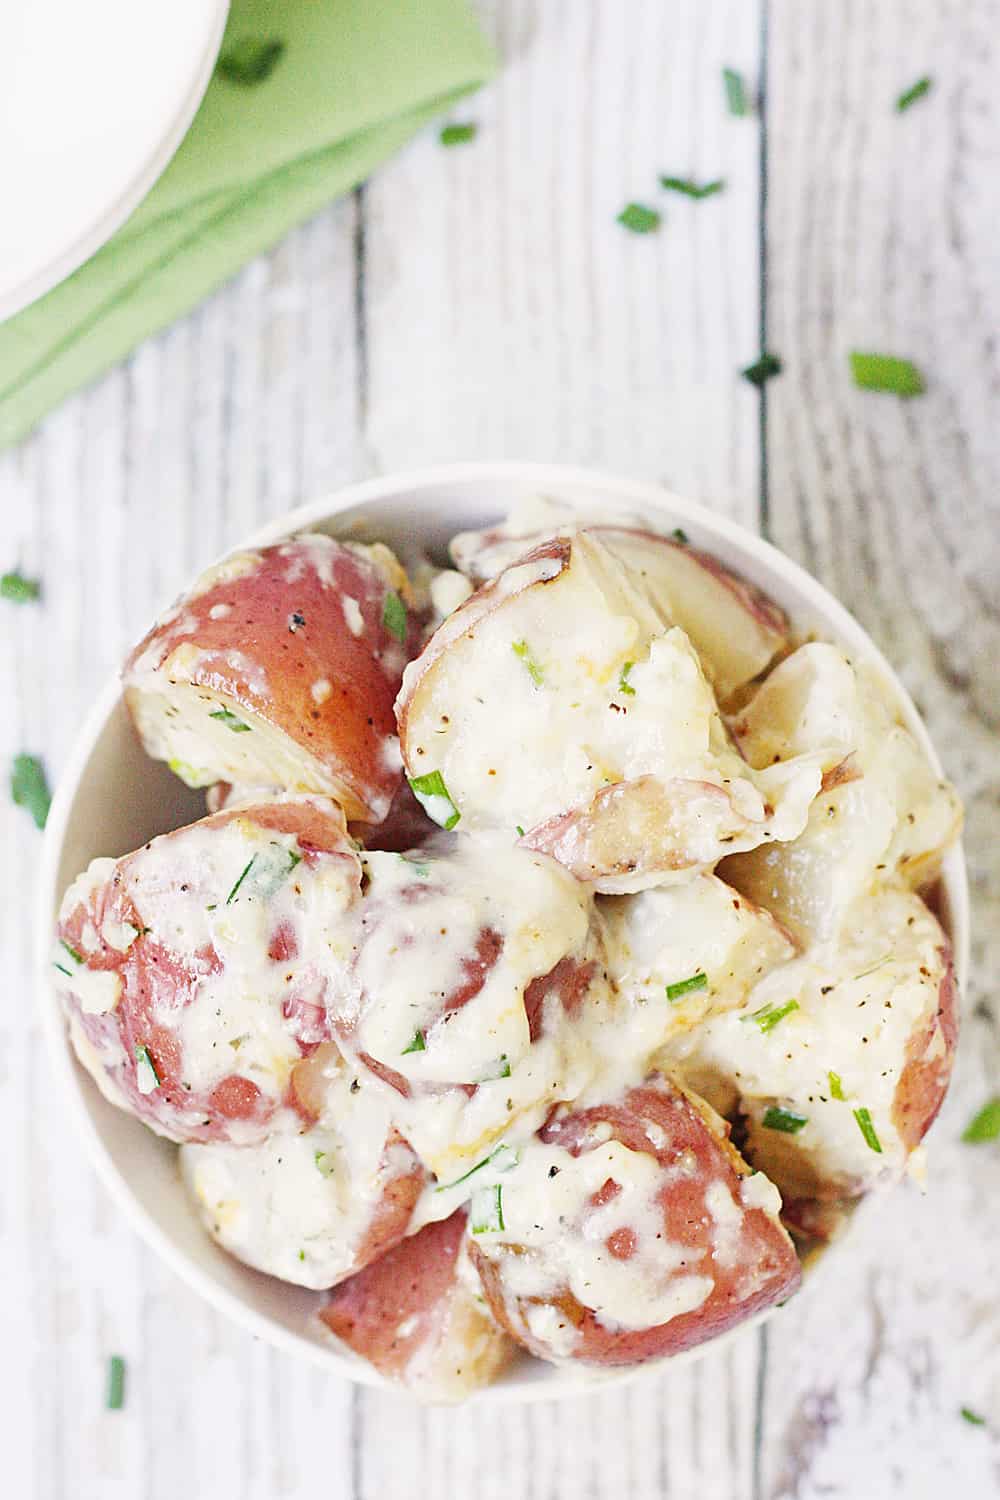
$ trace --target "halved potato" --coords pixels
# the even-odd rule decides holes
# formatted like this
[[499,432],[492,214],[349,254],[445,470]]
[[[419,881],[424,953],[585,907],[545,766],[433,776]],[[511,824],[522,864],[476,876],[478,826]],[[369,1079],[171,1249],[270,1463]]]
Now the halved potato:
[[608,1365],[634,1364],[673,1354],[704,1341],[793,1293],[801,1276],[793,1247],[778,1218],[779,1193],[760,1173],[753,1174],[726,1139],[726,1127],[702,1104],[656,1074],[614,1100],[592,1106],[564,1106],[503,1177],[479,1190],[470,1207],[471,1252],[495,1318],[520,1342],[540,1358]]
[[443,1221],[429,1224],[338,1287],[318,1316],[336,1337],[385,1376],[400,1383],[421,1399],[433,1402],[458,1402],[496,1377],[512,1357],[515,1347],[492,1319],[482,1299],[474,1274],[469,1275],[465,1249],[465,1213],[462,1209]]
[[421,624],[406,606],[408,587],[405,574],[387,547],[338,542],[322,535],[304,535],[256,552],[239,553],[205,573],[132,652],[123,671],[125,699],[146,750],[196,788],[220,781],[314,791],[334,797],[352,819],[376,823],[386,815],[401,776],[392,706],[406,661],[420,648]]
[[644,580],[590,532],[545,543],[486,585],[444,622],[419,658],[408,666],[397,707],[403,754],[411,784],[437,821],[463,831],[498,830],[554,857],[601,892],[640,889],[682,871],[711,867],[723,854],[799,833],[832,757],[821,751],[754,774],[728,742],[713,693],[685,632],[669,625]]
[[876,881],[882,885],[901,878],[914,887],[936,875],[943,851],[958,837],[963,815],[953,787],[937,776],[909,732],[896,720],[881,682],[870,668],[854,668],[838,647],[812,642],[793,653],[776,668],[731,724],[742,753],[754,768],[783,765],[816,749],[839,744],[843,758],[810,809],[806,826],[795,840],[737,854],[723,863],[719,872],[748,897],[769,909],[803,941],[822,941],[835,935],[844,915]]
[[330,937],[360,894],[361,867],[339,807],[323,798],[302,795],[225,811],[150,841],[144,848],[118,860],[96,859],[68,890],[61,906],[54,959],[57,980],[78,1054],[110,1099],[175,1141],[259,1142],[270,1132],[287,1096],[291,1071],[304,1054],[330,1036],[326,1005]]
[[744,1155],[777,1183],[791,1215],[801,1220],[811,1203],[852,1199],[881,1184],[895,1181],[935,1117],[948,1084],[957,1036],[957,1001],[948,940],[920,897],[899,886],[871,891],[846,914],[837,939],[817,946],[763,978],[739,1010],[715,1017],[668,1047],[671,1065],[680,1068],[686,1082],[740,1124]]

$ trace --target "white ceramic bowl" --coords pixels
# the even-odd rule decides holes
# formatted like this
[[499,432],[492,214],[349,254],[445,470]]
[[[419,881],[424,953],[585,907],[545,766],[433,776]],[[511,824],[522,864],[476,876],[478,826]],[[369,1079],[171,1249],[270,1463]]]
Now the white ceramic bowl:
[[[153,835],[203,814],[203,798],[187,790],[164,766],[145,757],[129,724],[116,679],[103,692],[80,736],[54,799],[46,831],[38,915],[38,959],[45,1028],[59,1080],[69,1095],[78,1132],[104,1182],[140,1233],[187,1283],[246,1328],[280,1348],[305,1355],[331,1371],[368,1384],[385,1384],[370,1366],[331,1347],[310,1316],[320,1300],[317,1295],[268,1278],[234,1261],[208,1238],[187,1201],[175,1167],[175,1148],[106,1102],[72,1055],[50,979],[50,932],[63,890],[93,856],[127,853]],[[268,544],[305,527],[394,544],[418,538],[441,556],[450,535],[500,519],[515,499],[540,493],[586,506],[645,512],[669,529],[680,525],[693,541],[751,580],[786,609],[797,630],[834,640],[883,669],[888,691],[897,696],[903,718],[937,768],[937,757],[911,699],[862,628],[815,580],[773,547],[726,519],[654,486],[583,470],[547,465],[471,464],[398,475],[359,484],[291,512],[248,539],[248,545]],[[593,1376],[525,1359],[477,1400],[549,1399],[593,1385]],[[947,856],[943,874],[943,919],[953,941],[959,985],[964,982],[968,951],[968,893],[963,853],[958,847]],[[679,1357],[688,1358],[720,1345],[719,1339]],[[609,1379],[620,1380],[638,1372],[613,1372]],[[739,1336],[748,1324],[721,1337]]]

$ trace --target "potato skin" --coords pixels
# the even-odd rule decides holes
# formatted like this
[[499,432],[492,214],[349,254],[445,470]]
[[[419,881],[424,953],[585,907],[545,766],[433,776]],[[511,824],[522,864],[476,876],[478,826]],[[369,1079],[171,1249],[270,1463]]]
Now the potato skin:
[[[583,1200],[579,1217],[569,1224],[561,1215],[548,1222],[537,1204],[532,1213],[543,1216],[542,1263],[552,1254],[553,1284],[545,1297],[519,1295],[509,1287],[510,1270],[521,1258],[538,1256],[538,1245],[520,1246],[485,1235],[473,1240],[471,1252],[493,1314],[512,1336],[540,1358],[568,1358],[598,1365],[631,1365],[674,1354],[711,1338],[792,1294],[800,1282],[800,1269],[790,1240],[773,1213],[739,1198],[748,1170],[707,1108],[655,1074],[644,1085],[628,1090],[619,1102],[558,1114],[540,1133],[542,1143],[561,1147],[577,1161],[609,1139],[658,1164],[663,1182],[655,1197],[662,1216],[662,1236],[671,1253],[682,1252],[682,1272],[710,1277],[713,1286],[700,1305],[653,1327],[633,1328],[606,1323],[558,1277],[559,1254],[551,1251],[568,1241],[592,1239],[585,1227],[589,1211],[613,1200],[621,1185],[610,1178],[598,1192]],[[739,1223],[736,1252],[716,1237],[706,1195],[719,1187]],[[618,1228],[606,1241],[606,1254],[624,1262],[642,1251],[641,1232]],[[569,1339],[566,1347],[556,1346],[531,1321],[533,1306],[553,1309]],[[663,1259],[663,1276],[671,1275],[671,1261]],[[573,1172],[572,1161],[558,1170]],[[518,1191],[512,1174],[511,1193]]]
[[[168,927],[175,899],[198,899],[198,910],[229,912],[225,889],[200,889],[206,878],[206,856],[227,833],[235,839],[234,876],[250,847],[268,847],[268,834],[284,835],[297,860],[288,882],[322,881],[349,906],[360,891],[360,863],[347,835],[341,810],[322,798],[303,796],[223,811],[161,837],[116,861],[100,861],[67,892],[57,929],[63,973],[60,988],[77,1049],[109,1097],[159,1133],[177,1141],[260,1141],[286,1102],[287,1080],[241,1066],[240,1037],[226,1012],[227,949],[201,929],[194,935]],[[264,1002],[270,1041],[284,1053],[289,1068],[329,1035],[321,992],[323,980],[300,949],[301,934],[264,893],[256,900],[267,939],[255,957],[263,977],[254,1003]],[[196,1058],[181,1037],[192,1018],[198,1020]],[[88,1004],[87,994],[96,985],[103,986],[100,1005]],[[198,1065],[202,1082],[189,1083],[191,1063]]]
[[[122,670],[126,701],[149,751],[158,758],[170,758],[170,724],[151,725],[142,714],[142,696],[154,690],[169,698],[171,688],[184,683],[203,692],[207,711],[218,698],[251,721],[262,720],[290,740],[299,759],[301,787],[334,796],[352,819],[378,823],[387,813],[400,781],[393,704],[407,660],[420,648],[420,624],[415,612],[407,611],[403,641],[386,624],[386,601],[391,593],[399,600],[407,588],[405,575],[387,549],[343,544],[321,535],[307,535],[253,553],[239,554],[205,574],[133,649]],[[224,764],[205,767],[204,782],[231,779]],[[250,779],[263,783],[278,780],[261,764]],[[236,748],[245,754],[255,748],[247,735]]]
[[430,1400],[456,1400],[493,1379],[510,1358],[514,1348],[481,1309],[462,1279],[461,1266],[466,1230],[466,1212],[461,1209],[447,1219],[426,1225],[336,1288],[318,1317],[339,1340],[385,1375]]

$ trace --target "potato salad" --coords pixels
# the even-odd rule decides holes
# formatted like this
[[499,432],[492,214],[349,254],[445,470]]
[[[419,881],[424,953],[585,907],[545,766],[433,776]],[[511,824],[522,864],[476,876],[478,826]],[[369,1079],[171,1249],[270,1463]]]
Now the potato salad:
[[207,1236],[247,1266],[315,1293],[314,1318],[332,1344],[427,1401],[459,1401],[525,1357],[592,1370],[668,1358],[787,1300],[799,1286],[803,1254],[837,1235],[858,1198],[900,1181],[938,1110],[947,1087],[958,1027],[950,945],[934,910],[940,859],[961,832],[961,806],[905,727],[887,684],[833,642],[798,639],[780,608],[713,556],[636,516],[588,515],[539,499],[486,530],[454,536],[447,565],[402,564],[387,546],[310,533],[235,555],[207,571],[135,648],[123,667],[124,700],[145,750],[206,796],[206,816],[119,857],[95,859],[64,894],[53,946],[54,974],[74,1051],[109,1101],[177,1146],[178,1170]]

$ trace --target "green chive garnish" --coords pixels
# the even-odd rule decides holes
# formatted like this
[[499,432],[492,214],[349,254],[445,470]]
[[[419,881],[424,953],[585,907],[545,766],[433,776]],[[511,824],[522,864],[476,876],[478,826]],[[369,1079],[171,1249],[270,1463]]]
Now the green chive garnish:
[[402,1051],[402,1055],[426,1051],[426,1043],[424,1033],[417,1029],[411,1041]]
[[808,1117],[794,1111],[771,1105],[765,1112],[762,1119],[762,1127],[783,1133],[794,1134],[799,1132],[808,1122]]
[[619,693],[631,696],[635,696],[635,689],[630,684],[628,679],[635,664],[634,661],[627,661],[624,665],[621,671],[618,684],[618,689]]
[[666,176],[661,176],[660,181],[662,187],[667,190],[676,192],[696,200],[701,200],[714,195],[723,190],[725,183],[723,179],[714,180],[703,184],[699,184],[690,179]]
[[477,123],[448,124],[441,128],[439,139],[442,146],[448,147],[468,143],[475,139],[478,129]]
[[219,721],[235,733],[251,732],[250,726],[241,720],[228,709],[223,706],[209,714],[210,719]]
[[895,107],[897,112],[903,112],[918,100],[926,95],[931,90],[932,82],[930,77],[925,76],[916,81],[913,85],[897,97]]
[[645,205],[635,202],[629,202],[617,217],[617,222],[630,231],[639,234],[646,234],[656,231],[661,223],[661,216],[659,212]]
[[750,1022],[756,1024],[762,1033],[767,1034],[777,1026],[786,1016],[799,1009],[799,1004],[797,1000],[791,999],[781,1006],[776,1007],[771,1003],[766,1004],[755,1011],[740,1018],[743,1023]]
[[332,1175],[335,1170],[335,1161],[332,1153],[317,1150],[314,1153],[314,1161],[317,1168],[323,1177],[328,1177]]
[[509,1078],[511,1074],[510,1064],[506,1054],[502,1054],[498,1060],[493,1066],[494,1070],[486,1073],[477,1081],[482,1083]]
[[144,1095],[151,1093],[159,1086],[161,1081],[148,1049],[145,1045],[137,1044],[134,1049],[136,1064],[137,1085],[140,1093]]
[[961,1138],[963,1142],[970,1143],[990,1142],[1000,1137],[1000,1094],[987,1102],[974,1117],[964,1131]]
[[37,580],[25,578],[19,571],[11,571],[0,576],[0,598],[16,603],[24,603],[37,600],[40,595],[40,584]]
[[741,375],[752,384],[760,388],[770,379],[780,374],[783,369],[781,359],[770,353],[764,352],[758,361],[742,370]]
[[963,1405],[960,1409],[960,1414],[964,1420],[972,1425],[986,1425],[986,1419],[972,1409]]
[[519,837],[524,837],[525,831],[523,827],[519,823],[516,827],[516,831]]
[[866,1143],[872,1151],[881,1154],[882,1148],[871,1117],[869,1110],[863,1106],[852,1111]]
[[515,655],[524,665],[531,679],[536,686],[542,686],[544,679],[543,670],[526,642],[523,640],[512,643],[512,649]]
[[671,539],[675,541],[680,545],[689,545],[689,538],[686,532],[681,527],[675,527],[671,533]]
[[498,1184],[491,1188],[483,1189],[474,1196],[470,1205],[470,1227],[473,1234],[503,1231],[505,1227],[502,1205],[502,1185]]
[[442,774],[439,769],[414,778],[407,778],[414,795],[431,818],[446,830],[451,830],[459,822],[460,814],[448,791]]
[[83,965],[84,959],[80,952],[63,939],[60,939],[60,944],[77,965]]
[[29,754],[18,754],[13,760],[10,784],[12,800],[16,805],[24,807],[32,817],[39,829],[44,828],[50,808],[51,798],[44,769],[39,759]]
[[850,365],[855,385],[862,389],[895,394],[905,398],[922,394],[925,390],[925,384],[922,374],[913,363],[908,360],[887,355],[854,351],[850,353]]
[[226,905],[232,904],[240,888],[255,862],[258,856],[254,854],[243,869],[229,893],[226,899]]
[[245,87],[259,85],[271,75],[285,51],[285,43],[279,39],[244,37],[227,47],[219,57],[215,71],[225,81]]
[[509,1153],[510,1160],[498,1162],[496,1170],[501,1171],[509,1171],[519,1163],[519,1154],[517,1150],[509,1147],[504,1143],[500,1143],[492,1152],[459,1177],[447,1183],[439,1184],[434,1188],[437,1193],[449,1190],[463,1183],[486,1166],[502,1157],[504,1153]]
[[831,1097],[835,1100],[842,1101],[846,1099],[841,1078],[836,1072],[830,1071],[828,1074],[829,1085]]
[[703,972],[699,972],[686,979],[666,986],[666,997],[668,1001],[673,1002],[689,993],[708,989],[707,975]]
[[748,106],[746,92],[743,77],[738,71],[728,68],[723,68],[723,77],[726,101],[729,113],[736,117],[745,117],[748,113]]
[[407,614],[406,607],[399,595],[391,591],[386,594],[382,617],[384,627],[401,643],[405,642],[407,631]]
[[125,1374],[125,1361],[120,1355],[114,1355],[109,1358],[106,1399],[106,1407],[110,1410],[120,1410],[124,1404]]

